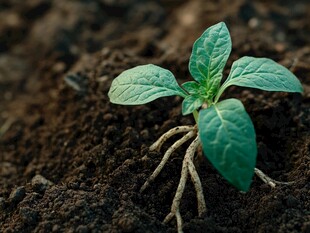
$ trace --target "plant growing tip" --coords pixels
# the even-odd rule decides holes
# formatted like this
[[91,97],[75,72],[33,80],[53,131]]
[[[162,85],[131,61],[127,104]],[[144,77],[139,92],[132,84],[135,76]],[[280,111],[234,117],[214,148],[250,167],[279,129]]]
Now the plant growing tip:
[[166,217],[165,222],[169,221],[173,215],[177,218],[178,232],[182,232],[182,221],[179,211],[179,204],[187,178],[189,174],[194,182],[197,195],[200,216],[206,210],[201,186],[198,174],[192,162],[194,153],[200,143],[205,156],[226,180],[241,191],[248,191],[254,174],[255,173],[266,182],[267,176],[255,167],[257,150],[255,130],[253,124],[242,103],[236,99],[229,99],[219,102],[219,98],[226,88],[232,85],[254,88],[269,91],[302,92],[302,85],[293,73],[281,65],[270,59],[265,58],[243,57],[234,62],[231,68],[230,73],[225,82],[221,85],[223,70],[230,54],[232,46],[229,31],[223,21],[207,29],[194,43],[189,63],[189,69],[194,81],[184,82],[180,88],[172,72],[152,64],[138,66],[123,72],[113,81],[108,94],[111,102],[116,104],[131,105],[144,104],[161,97],[176,95],[183,97],[182,110],[182,115],[193,114],[197,125],[196,127],[175,128],[163,135],[151,148],[159,149],[166,139],[175,134],[187,132],[187,134],[168,149],[161,163],[142,188],[142,192],[159,173],[172,152],[185,142],[196,135],[198,136],[191,145],[185,155],[180,183],[172,206],[171,213]]

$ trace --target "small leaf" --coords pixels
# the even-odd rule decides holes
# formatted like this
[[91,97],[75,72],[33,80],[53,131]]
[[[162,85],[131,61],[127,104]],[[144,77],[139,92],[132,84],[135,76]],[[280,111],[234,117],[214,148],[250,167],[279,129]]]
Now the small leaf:
[[189,94],[197,94],[199,90],[200,86],[199,83],[198,83],[195,81],[190,81],[183,83],[182,86]]
[[179,86],[173,75],[170,71],[157,66],[155,65],[149,64],[147,65],[142,65],[125,71],[121,73],[118,77],[114,79],[111,85],[108,95],[111,102],[116,104],[131,105],[145,104],[158,98],[167,96],[178,95],[184,97],[188,96],[183,89]]
[[228,99],[211,106],[206,109],[200,110],[198,124],[199,134],[202,144],[203,150],[205,155],[222,176],[238,189],[246,192],[249,189],[254,172],[257,152],[256,139],[254,127],[250,118],[240,101],[236,99]]
[[200,83],[214,89],[218,87],[220,83],[222,76],[223,69],[226,63],[231,51],[231,40],[229,32],[224,22],[221,22],[217,24],[208,28],[196,41],[193,46],[192,54],[190,58],[189,67],[190,72],[194,79]]
[[262,58],[246,57],[241,58],[233,63],[230,73],[227,80],[222,87],[227,87],[231,85],[235,85],[239,86],[246,87],[256,88],[268,91],[298,92],[304,91],[300,82],[295,75],[283,66],[270,59]]
[[205,100],[198,95],[190,95],[185,98],[182,103],[182,113],[183,115],[187,115],[198,109],[200,107],[201,107]]

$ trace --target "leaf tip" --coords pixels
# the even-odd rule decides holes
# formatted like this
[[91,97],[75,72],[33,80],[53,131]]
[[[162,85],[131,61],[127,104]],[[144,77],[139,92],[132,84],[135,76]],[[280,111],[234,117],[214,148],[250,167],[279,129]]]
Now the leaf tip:
[[303,92],[304,94],[304,90],[302,85],[301,82],[298,88],[297,92],[302,94]]

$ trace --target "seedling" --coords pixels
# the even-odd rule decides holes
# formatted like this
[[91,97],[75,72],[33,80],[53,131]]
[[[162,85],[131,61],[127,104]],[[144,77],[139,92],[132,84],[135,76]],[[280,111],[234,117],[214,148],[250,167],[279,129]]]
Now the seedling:
[[159,165],[141,188],[141,192],[145,190],[160,172],[172,153],[188,140],[195,138],[189,146],[184,156],[180,181],[172,204],[171,211],[164,220],[165,224],[176,216],[178,231],[182,233],[182,221],[179,206],[189,174],[197,192],[198,213],[200,217],[207,211],[200,179],[193,162],[195,152],[201,144],[205,156],[224,178],[238,189],[245,192],[249,190],[254,172],[265,182],[272,186],[279,182],[273,180],[255,167],[257,152],[256,137],[253,124],[242,103],[238,100],[233,98],[224,100],[219,102],[219,98],[225,89],[233,85],[244,87],[249,87],[269,91],[302,92],[302,86],[297,77],[284,67],[270,59],[244,56],[233,63],[229,74],[225,82],[221,85],[223,70],[231,51],[231,38],[225,23],[221,22],[206,30],[194,43],[189,63],[189,71],[195,81],[184,82],[180,87],[171,72],[153,64],[143,65],[124,71],[113,81],[108,95],[112,103],[126,105],[133,105],[144,104],[161,97],[176,95],[183,97],[182,110],[182,115],[193,114],[196,126],[180,126],[172,129],[163,135],[150,147],[151,151],[159,151],[164,142],[173,135],[181,133],[186,133],[183,137],[175,142],[165,153]]

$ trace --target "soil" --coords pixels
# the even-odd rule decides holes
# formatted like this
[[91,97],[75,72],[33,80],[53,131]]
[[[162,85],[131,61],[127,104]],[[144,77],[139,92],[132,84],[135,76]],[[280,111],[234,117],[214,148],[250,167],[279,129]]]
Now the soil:
[[257,134],[258,152],[257,167],[273,178],[280,181],[294,181],[292,185],[281,185],[271,188],[255,176],[249,193],[241,193],[226,182],[209,163],[205,158],[196,164],[202,183],[208,210],[206,216],[198,217],[195,190],[189,181],[181,204],[185,232],[310,232],[310,30],[310,4],[308,0],[285,1],[281,0],[256,1],[238,0],[229,1],[179,0],[155,1],[129,0],[66,1],[60,0],[0,0],[0,232],[176,232],[176,220],[164,225],[162,221],[168,213],[179,181],[182,161],[186,146],[176,151],[154,183],[143,194],[139,193],[139,189],[158,164],[164,152],[177,137],[168,141],[160,153],[149,152],[148,148],[158,137],[171,128],[180,125],[194,124],[192,117],[183,117],[181,113],[181,99],[177,97],[167,97],[142,106],[119,106],[110,103],[107,94],[112,80],[123,71],[140,64],[153,63],[171,70],[180,84],[191,79],[187,67],[193,41],[208,27],[220,21],[225,21],[231,33],[233,44],[233,50],[225,70],[226,77],[233,61],[244,55],[270,58],[289,68],[303,82],[304,94],[264,92],[253,89],[230,87],[222,98],[233,97],[241,99],[253,121]]

